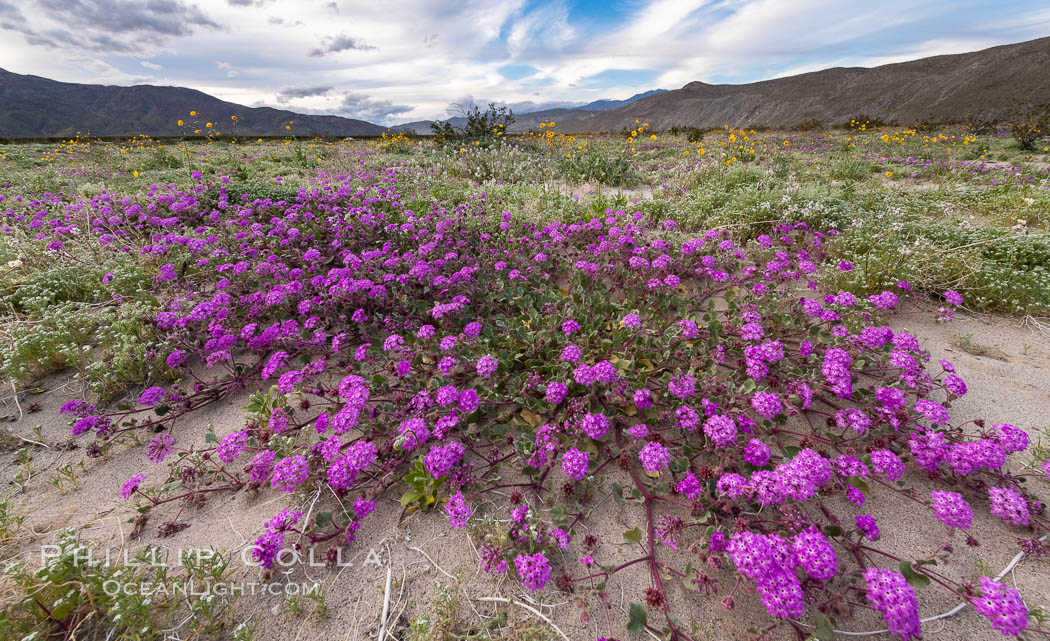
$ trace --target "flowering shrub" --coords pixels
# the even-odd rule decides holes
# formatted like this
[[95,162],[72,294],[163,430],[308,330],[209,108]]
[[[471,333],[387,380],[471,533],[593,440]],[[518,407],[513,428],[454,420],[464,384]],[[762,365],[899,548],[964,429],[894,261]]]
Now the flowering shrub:
[[[1026,449],[1028,437],[1017,427],[976,422],[968,433],[950,405],[967,387],[948,362],[934,375],[918,339],[881,324],[907,294],[907,284],[866,297],[825,289],[827,233],[783,223],[743,245],[724,230],[687,235],[672,221],[612,210],[589,220],[536,226],[487,211],[483,199],[449,209],[437,204],[417,212],[391,187],[398,173],[365,168],[327,178],[325,189],[300,192],[294,204],[248,199],[205,207],[198,193],[155,188],[146,203],[97,197],[73,222],[81,232],[138,240],[136,251],[155,257],[152,292],[159,304],[151,322],[166,351],[153,357],[178,373],[202,366],[210,376],[141,391],[134,407],[105,411],[78,400],[65,404],[74,435],[93,435],[90,453],[99,455],[126,432],[172,428],[144,449],[154,468],[125,482],[119,495],[138,500],[147,516],[208,493],[261,489],[292,493],[326,485],[351,508],[308,516],[286,510],[273,517],[255,543],[255,558],[266,568],[279,558],[288,532],[298,532],[303,545],[326,546],[330,558],[350,544],[382,494],[400,492],[404,509],[441,510],[455,529],[474,520],[482,492],[512,487],[508,535],[480,547],[485,572],[512,572],[529,591],[594,589],[604,608],[603,581],[627,567],[644,563],[650,577],[646,601],[676,638],[690,637],[666,598],[667,576],[715,593],[715,573],[735,576],[722,602],[753,586],[775,625],[802,626],[849,601],[866,603],[882,613],[891,632],[904,640],[921,634],[914,588],[930,581],[973,602],[997,629],[1014,634],[1027,625],[1020,598],[999,584],[964,585],[937,572],[930,556],[904,560],[878,548],[879,523],[860,509],[881,494],[898,493],[930,522],[967,530],[974,508],[991,510],[1030,550],[1045,554],[1043,506],[1004,465],[1008,454]],[[599,540],[587,542],[577,527],[597,497],[610,493],[644,512],[643,526],[623,536],[641,545],[641,557],[617,565],[603,562]],[[253,390],[244,428],[201,447],[180,446],[188,414],[246,387]],[[909,475],[934,477],[942,487],[927,500],[909,486]],[[582,553],[579,567],[560,567],[553,552],[576,544]],[[940,315],[947,320],[962,297],[947,291]],[[40,231],[37,242],[54,244],[61,233]],[[558,502],[548,511],[535,498],[541,491]]]

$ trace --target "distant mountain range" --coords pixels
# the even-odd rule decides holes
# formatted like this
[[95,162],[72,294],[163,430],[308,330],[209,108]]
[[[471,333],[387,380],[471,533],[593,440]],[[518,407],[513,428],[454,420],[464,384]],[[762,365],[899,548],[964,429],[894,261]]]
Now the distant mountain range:
[[[619,131],[634,127],[636,120],[648,122],[654,131],[678,127],[762,126],[783,127],[813,119],[827,125],[841,124],[860,114],[906,125],[929,121],[959,121],[979,112],[990,118],[1009,118],[1018,102],[1050,103],[1050,37],[963,54],[938,56],[868,68],[833,68],[789,77],[737,85],[692,82],[677,90],[652,90],[624,100],[601,100],[584,105],[517,114],[512,132],[538,128],[539,123],[556,121],[558,131],[575,133]],[[186,132],[175,123],[194,109],[208,116],[225,133],[236,132],[243,135],[282,135],[289,120],[293,120],[296,135],[374,136],[391,129],[429,134],[431,121],[416,121],[389,128],[339,116],[301,114],[267,107],[251,108],[226,102],[193,89],[144,85],[128,87],[64,83],[34,76],[16,74],[0,69],[0,138],[69,137],[78,131],[98,135],[178,135]],[[238,116],[236,129],[230,124],[232,115]],[[453,125],[462,124],[463,119],[452,118]]]
[[635,102],[641,99],[668,91],[664,89],[657,89],[637,94],[623,100],[614,100],[604,99],[592,102],[582,106],[574,107],[575,110],[592,111],[606,111],[619,108]]
[[[667,91],[663,89],[657,89],[637,94],[623,100],[616,100],[604,99],[574,107],[570,106],[515,113],[516,125],[511,130],[519,131],[537,128],[540,122],[548,122],[556,119],[563,114],[574,111],[608,111],[631,104],[641,99]],[[425,135],[433,133],[430,125],[438,121],[428,120],[400,124],[392,126],[391,130],[409,132]],[[467,122],[465,117],[454,117],[446,120],[456,127],[462,126]]]
[[[186,134],[186,128],[177,126],[178,119],[190,121],[189,112],[194,109],[214,123],[214,128],[225,134],[254,135],[278,135],[286,133],[285,126],[292,120],[294,133],[348,136],[378,135],[387,129],[365,121],[326,115],[309,115],[265,107],[251,108],[224,101],[199,91],[187,88],[144,85],[124,87],[59,82],[36,76],[16,74],[0,69],[0,138],[69,137],[79,132],[100,136],[131,136],[142,134],[165,136]],[[235,127],[231,118],[235,114],[238,119]]]

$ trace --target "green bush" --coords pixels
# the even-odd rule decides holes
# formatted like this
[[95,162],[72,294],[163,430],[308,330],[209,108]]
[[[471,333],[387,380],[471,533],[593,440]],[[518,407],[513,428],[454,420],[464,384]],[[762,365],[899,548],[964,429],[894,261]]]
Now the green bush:
[[611,151],[593,149],[575,153],[570,157],[560,159],[558,166],[559,172],[571,182],[577,183],[590,182],[598,182],[603,184],[624,187],[637,183],[637,179],[632,174],[632,166],[629,158],[624,154]]
[[449,121],[431,123],[431,128],[434,134],[442,139],[451,140],[470,140],[493,139],[506,134],[515,121],[513,111],[505,105],[497,107],[494,103],[490,103],[488,107],[484,112],[476,105],[470,109],[464,110],[462,114],[466,119],[466,124],[461,127],[454,127]]

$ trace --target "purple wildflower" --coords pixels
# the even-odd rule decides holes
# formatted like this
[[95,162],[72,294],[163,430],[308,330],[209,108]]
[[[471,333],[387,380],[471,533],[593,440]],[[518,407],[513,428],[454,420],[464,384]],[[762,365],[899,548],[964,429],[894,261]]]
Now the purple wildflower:
[[557,405],[564,401],[567,395],[568,387],[563,383],[552,381],[547,384],[545,395],[546,400],[551,403]]
[[905,641],[914,637],[921,637],[921,632],[918,614],[918,606],[913,589],[907,582],[904,576],[897,572],[883,568],[868,568],[863,574],[867,589],[866,599],[878,610],[882,612],[884,620],[891,633]]
[[873,516],[866,514],[855,515],[855,523],[858,529],[868,541],[874,542],[880,538],[880,532],[876,520]]
[[465,500],[461,491],[449,498],[445,508],[445,513],[449,518],[451,527],[456,528],[461,528],[465,526],[473,511],[466,505]]
[[476,366],[477,374],[483,378],[491,378],[498,368],[498,360],[493,356],[489,355],[485,355],[478,360]]
[[1024,604],[1017,590],[1004,587],[1001,582],[985,577],[980,577],[981,588],[980,596],[970,599],[976,611],[988,618],[993,628],[999,631],[1004,635],[1018,636],[1028,626],[1028,609]]
[[661,444],[654,441],[649,441],[639,452],[638,457],[645,471],[652,473],[657,473],[667,468],[670,460],[670,455],[666,447]]
[[147,448],[147,459],[160,464],[172,450],[174,445],[174,439],[167,433],[163,433],[154,437],[150,442]]
[[589,462],[589,453],[574,448],[569,448],[562,456],[562,470],[565,475],[577,481],[583,480],[586,476],[588,472]]
[[306,481],[309,475],[309,464],[304,456],[298,455],[285,458],[278,462],[274,468],[271,483],[272,487],[286,493],[294,492],[297,486]]
[[136,491],[141,483],[145,480],[146,476],[145,474],[138,474],[127,480],[122,486],[120,493],[120,497],[125,500],[130,498],[132,494]]
[[947,491],[932,491],[931,496],[931,503],[934,514],[938,520],[948,527],[966,530],[970,528],[973,517],[973,510],[960,494]]
[[532,555],[520,554],[514,559],[515,567],[524,587],[532,592],[541,591],[550,579],[551,569],[549,561],[543,553],[538,552]]
[[1026,500],[1015,490],[1008,488],[993,487],[989,487],[990,512],[1009,524],[1025,526],[1029,525],[1030,516]]

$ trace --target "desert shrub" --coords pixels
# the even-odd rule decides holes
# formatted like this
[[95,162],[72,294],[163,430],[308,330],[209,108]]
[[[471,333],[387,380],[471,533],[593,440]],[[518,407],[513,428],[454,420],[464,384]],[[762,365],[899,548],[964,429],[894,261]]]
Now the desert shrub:
[[856,270],[834,275],[835,285],[862,294],[874,293],[901,278],[907,280],[919,291],[932,293],[951,287],[964,292],[974,308],[1018,314],[1047,315],[1050,311],[1050,241],[1044,236],[1031,236],[964,226],[954,219],[944,223],[932,223],[920,219],[891,221],[884,217],[868,217],[847,222],[841,228],[850,233],[838,236],[828,247],[833,256],[855,263]]
[[846,158],[834,161],[829,171],[832,179],[843,181],[858,182],[866,180],[872,173],[872,164],[866,161],[854,158]]
[[708,128],[687,127],[682,130],[682,133],[689,142],[697,142],[702,140],[706,134],[714,130],[714,128],[706,127]]
[[1020,149],[1026,151],[1034,150],[1038,141],[1045,137],[1050,129],[1050,104],[1026,104],[1017,106],[1015,118],[1010,124],[1010,130]]
[[454,127],[449,121],[432,123],[431,128],[433,132],[439,139],[452,140],[490,140],[505,135],[515,120],[513,111],[505,105],[496,107],[495,103],[490,103],[488,107],[484,112],[476,105],[469,109],[461,110],[461,115],[466,118],[466,123],[461,127]]
[[965,131],[972,135],[977,135],[981,136],[991,134],[997,130],[1002,119],[996,115],[989,112],[977,111],[968,114],[964,120]]
[[76,313],[76,307],[68,304],[54,306],[33,322],[17,324],[7,330],[8,335],[0,354],[0,361],[5,375],[22,382],[71,366],[79,365],[83,360],[86,341],[81,340],[93,330],[94,324]]
[[864,114],[860,114],[850,119],[846,124],[847,128],[854,130],[861,130],[872,129],[885,126],[888,124],[880,117]]
[[82,265],[72,264],[58,264],[46,269],[33,270],[23,269],[18,271],[29,272],[24,278],[18,278],[11,274],[4,284],[8,286],[2,300],[5,307],[24,313],[43,312],[56,305],[67,302],[76,302],[91,303],[103,300],[100,286],[102,274],[96,269],[85,270]]
[[[139,384],[154,369],[143,357],[153,346],[155,338],[150,320],[154,311],[148,267],[123,252],[101,252],[91,242],[79,246],[76,238],[22,250],[18,265],[0,276],[0,310],[8,311],[3,330],[5,339],[0,346],[0,371],[21,383],[70,366],[84,373],[89,384],[106,399],[116,397],[129,386]],[[75,260],[55,263],[61,252],[73,252]],[[96,230],[102,238],[111,237],[107,228],[98,226]]]
[[753,186],[758,184],[763,180],[764,172],[756,168],[751,168],[744,166],[734,165],[725,172],[723,178],[723,187],[728,191],[734,191]]
[[172,154],[161,148],[157,148],[144,164],[144,168],[149,169],[179,169],[184,165],[183,160],[176,155]]
[[0,350],[0,371],[23,383],[68,367],[81,372],[89,386],[103,400],[113,400],[130,388],[151,380],[166,380],[169,371],[158,357],[159,337],[150,321],[155,309],[149,304],[129,303],[119,306],[98,308],[62,303],[49,308],[33,320],[12,323],[7,332],[7,340]]
[[824,129],[824,125],[820,120],[813,118],[805,119],[793,125],[792,129],[796,131],[818,131]]
[[625,154],[618,151],[590,149],[573,154],[569,157],[560,159],[558,167],[559,172],[572,182],[579,183],[592,181],[615,186],[630,186],[638,181],[632,174],[632,164],[630,160]]
[[958,122],[936,119],[936,116],[929,116],[912,125],[917,132],[927,133],[944,131],[962,124]]

